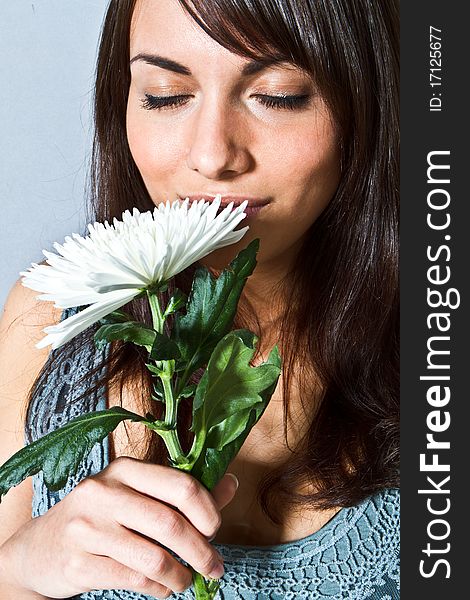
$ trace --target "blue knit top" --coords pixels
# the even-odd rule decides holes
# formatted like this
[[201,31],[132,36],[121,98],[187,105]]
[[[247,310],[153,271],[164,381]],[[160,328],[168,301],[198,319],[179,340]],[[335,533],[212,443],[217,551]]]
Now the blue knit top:
[[[287,599],[346,600],[394,600],[399,598],[399,493],[397,489],[387,489],[367,499],[356,506],[342,509],[320,530],[300,540],[271,546],[249,546],[213,543],[224,558],[225,571],[217,598],[221,600],[280,600]],[[106,408],[106,390],[101,387],[78,402],[74,402],[85,390],[79,381],[86,372],[100,365],[105,357],[106,349],[98,352],[92,343],[55,365],[47,379],[36,391],[32,400],[28,423],[32,431],[32,438],[26,437],[26,443],[35,440],[83,413]],[[42,472],[33,477],[33,494],[32,516],[36,517],[43,514],[66,495],[84,478],[103,470],[109,462],[109,443],[106,437],[101,444],[97,444],[82,463],[76,475],[70,478],[62,490],[51,492],[44,486]],[[152,600],[149,596],[123,590],[95,590],[75,596],[73,600]],[[175,593],[170,597],[175,600],[189,600],[194,598],[193,590],[189,589],[182,593]],[[90,388],[96,380],[92,379],[87,384]],[[49,361],[57,351],[52,351],[49,357]],[[99,370],[96,378],[104,374]]]

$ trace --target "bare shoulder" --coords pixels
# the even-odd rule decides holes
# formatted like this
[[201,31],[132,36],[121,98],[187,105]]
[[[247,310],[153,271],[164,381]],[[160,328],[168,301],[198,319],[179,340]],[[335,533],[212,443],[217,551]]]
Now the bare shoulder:
[[11,289],[5,304],[0,322],[0,408],[5,409],[26,399],[25,395],[36,378],[47,359],[50,347],[39,350],[35,346],[45,334],[41,331],[47,326],[55,324],[60,321],[62,310],[54,307],[52,302],[45,302],[37,299],[38,293],[23,286],[19,279]]
[[[0,432],[4,433],[5,416],[10,415],[9,427],[19,430],[19,426],[11,420],[15,414],[18,420],[21,416],[21,410],[26,407],[27,394],[45,363],[50,351],[50,347],[39,350],[35,346],[44,335],[43,327],[59,323],[62,311],[54,307],[52,302],[45,302],[37,299],[38,293],[25,287],[18,280],[11,289],[5,304],[0,322],[0,407],[2,414]],[[0,450],[4,442],[0,441]]]
[[[5,303],[0,323],[0,339],[3,345],[3,341],[22,343],[27,341],[34,346],[43,336],[42,329],[47,326],[55,324],[60,321],[62,310],[55,308],[52,302],[47,302],[36,299],[39,293],[22,285],[19,279],[12,287]],[[49,354],[47,349],[40,351],[35,348],[35,353]]]
[[[28,392],[39,374],[47,359],[50,347],[39,350],[34,345],[45,335],[42,331],[44,327],[58,323],[61,317],[61,309],[54,308],[53,303],[37,300],[38,293],[25,287],[18,280],[11,289],[5,304],[0,322],[0,465],[24,446],[24,419],[27,406]],[[32,491],[31,480],[29,479],[8,492],[0,505],[0,544],[25,522],[31,518],[31,507]]]

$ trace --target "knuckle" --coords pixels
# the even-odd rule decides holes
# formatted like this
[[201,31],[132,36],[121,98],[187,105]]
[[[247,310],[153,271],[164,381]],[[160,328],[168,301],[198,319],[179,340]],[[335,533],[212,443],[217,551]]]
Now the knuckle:
[[192,579],[191,575],[188,570],[187,572],[187,576],[185,578],[181,578],[174,587],[174,591],[180,593],[184,592],[187,589],[192,586]]
[[199,571],[204,574],[209,574],[220,564],[219,560],[213,552],[207,552],[201,559],[199,567]]
[[184,532],[184,525],[183,518],[174,512],[170,512],[166,518],[160,526],[161,526],[164,537],[169,538],[180,537]]
[[136,591],[143,590],[151,584],[151,580],[143,574],[136,571],[130,571],[128,575],[128,583],[131,589]]
[[79,555],[71,554],[67,559],[62,566],[62,573],[64,580],[70,583],[74,584],[78,582],[83,577],[83,573],[85,570],[85,566],[83,558]]
[[142,557],[140,562],[144,571],[150,575],[163,575],[168,571],[169,563],[167,556],[163,551],[156,551],[151,554],[146,554]]
[[220,528],[222,524],[222,517],[220,513],[221,512],[215,512],[212,516],[213,520],[210,524],[210,529],[207,534],[210,538],[214,537]]
[[201,489],[200,485],[195,478],[190,476],[185,476],[180,486],[180,490],[181,500],[185,503],[194,502],[201,493]]
[[88,539],[93,528],[92,524],[88,520],[88,519],[81,515],[73,515],[70,519],[65,526],[65,536],[70,539],[74,540],[76,542],[81,539]]
[[73,491],[75,499],[81,502],[87,501],[91,498],[95,497],[101,491],[103,486],[99,479],[94,476],[89,476],[82,480],[78,484]]
[[116,474],[125,470],[129,465],[133,459],[129,457],[125,456],[119,456],[112,461],[107,467],[108,472],[111,473]]
[[202,532],[207,536],[212,537],[216,534],[222,524],[222,517],[220,512],[214,505],[206,502],[202,505],[202,501],[205,500],[204,491],[200,483],[193,477],[189,476],[185,476],[180,488],[180,499],[184,505],[195,504],[201,504],[206,510],[207,531]]

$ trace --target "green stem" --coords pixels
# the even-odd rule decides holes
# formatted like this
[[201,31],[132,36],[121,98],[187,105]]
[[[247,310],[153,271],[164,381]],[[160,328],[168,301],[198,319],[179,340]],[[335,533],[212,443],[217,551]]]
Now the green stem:
[[163,333],[164,318],[163,315],[158,298],[158,295],[151,292],[147,290],[147,295],[151,309],[153,324],[154,329],[159,333]]
[[166,445],[173,463],[185,463],[186,461],[179,440],[177,432],[177,413],[178,403],[174,396],[171,381],[174,369],[173,361],[162,361],[164,368],[164,372],[159,376],[162,382],[165,399],[165,425],[169,430],[160,432],[160,434]]
[[164,441],[171,459],[175,465],[182,464],[182,465],[187,463],[187,460],[183,453],[176,430],[172,429],[173,430],[156,430],[158,434]]
[[[172,379],[174,372],[174,361],[161,361],[162,372],[159,376],[162,382],[165,401],[165,417],[164,422],[156,422],[149,426],[163,439],[174,466],[184,469],[187,464],[187,459],[184,455],[177,433],[177,420],[178,396],[175,397],[172,385]],[[196,600],[214,600],[219,586],[218,580],[206,580],[203,575],[191,569]],[[160,305],[157,295],[147,291],[147,296],[149,301],[154,329],[159,333],[163,333],[165,317]],[[187,375],[186,371],[180,383],[181,389],[177,390],[178,395],[185,386]]]
[[[174,361],[159,361],[163,371],[160,376],[163,387],[165,399],[165,418],[163,428],[156,427],[154,430],[161,436],[165,443],[171,459],[174,464],[184,464],[187,462],[180,444],[176,428],[177,424],[177,413],[178,403],[174,396],[171,382],[174,371]],[[165,319],[158,299],[158,295],[147,290],[147,295],[152,315],[153,325],[154,329],[159,333],[163,333],[163,327]]]
[[213,600],[216,595],[220,585],[218,580],[206,580],[204,576],[191,568],[193,585],[196,600]]
[[187,366],[182,375],[180,375],[179,380],[178,387],[177,385],[176,392],[177,396],[179,396],[183,390],[187,383],[192,372],[192,366],[191,361]]
[[171,369],[168,364],[171,361],[163,361],[165,373],[160,376],[163,387],[165,399],[165,423],[171,428],[176,427],[177,421],[177,402],[174,397],[171,381],[171,374],[170,376]]

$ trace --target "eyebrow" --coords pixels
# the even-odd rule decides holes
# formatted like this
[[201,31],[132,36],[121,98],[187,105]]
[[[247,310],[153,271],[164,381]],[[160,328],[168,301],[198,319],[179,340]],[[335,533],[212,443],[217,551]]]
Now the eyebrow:
[[[150,65],[155,66],[178,73],[185,75],[193,75],[189,68],[173,60],[157,55],[145,53],[139,53],[130,60],[130,65],[137,61],[142,61]],[[257,73],[265,69],[274,64],[278,64],[284,61],[278,59],[266,58],[267,59],[254,60],[244,65],[241,72],[242,76],[246,77]]]

